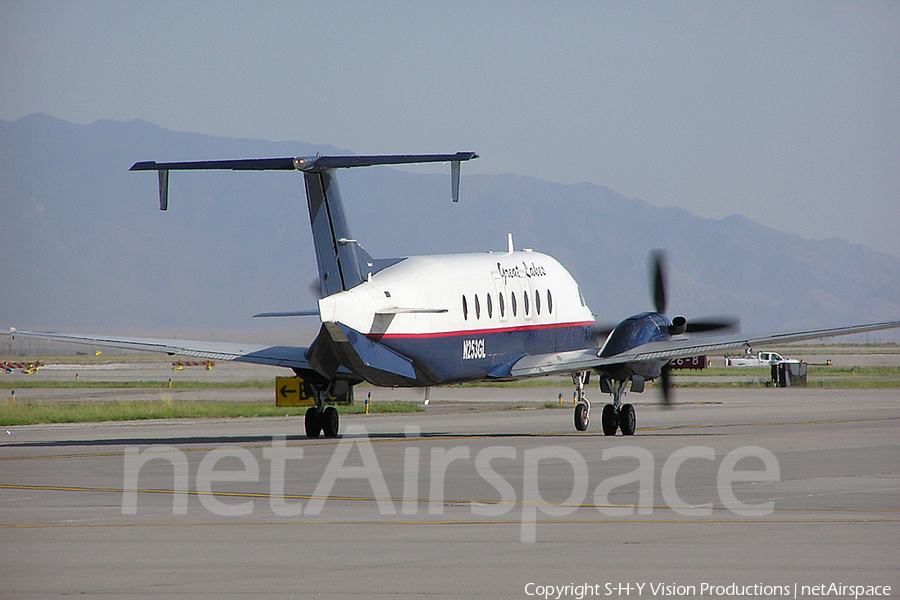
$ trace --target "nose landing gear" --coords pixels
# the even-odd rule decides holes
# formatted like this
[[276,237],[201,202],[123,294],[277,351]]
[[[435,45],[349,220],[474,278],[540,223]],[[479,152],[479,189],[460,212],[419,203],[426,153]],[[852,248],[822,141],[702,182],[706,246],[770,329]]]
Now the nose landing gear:
[[590,420],[590,404],[585,395],[584,390],[585,383],[589,383],[590,376],[590,372],[579,372],[572,375],[574,383],[576,387],[576,402],[574,416],[574,423],[577,431],[586,431]]

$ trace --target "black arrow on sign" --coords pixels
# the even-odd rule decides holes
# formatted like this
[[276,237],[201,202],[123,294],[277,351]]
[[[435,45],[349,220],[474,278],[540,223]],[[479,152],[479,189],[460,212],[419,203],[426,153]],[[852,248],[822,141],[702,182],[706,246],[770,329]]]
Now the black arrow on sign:
[[294,394],[298,393],[297,391],[293,390],[288,390],[286,385],[279,390],[280,395],[283,397],[287,398],[289,393],[290,394]]

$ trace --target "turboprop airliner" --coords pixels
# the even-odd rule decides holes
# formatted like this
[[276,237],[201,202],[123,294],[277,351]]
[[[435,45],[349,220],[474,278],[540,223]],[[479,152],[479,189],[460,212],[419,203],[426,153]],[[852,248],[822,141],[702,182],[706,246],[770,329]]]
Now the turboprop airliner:
[[278,346],[96,335],[8,331],[13,335],[278,366],[292,370],[298,383],[315,402],[305,414],[305,431],[310,438],[338,436],[340,418],[333,401],[338,398],[352,399],[353,386],[365,382],[378,386],[425,388],[425,398],[431,386],[478,381],[503,381],[557,374],[571,374],[575,391],[574,428],[587,431],[592,409],[585,390],[592,374],[612,400],[601,411],[601,427],[604,435],[634,435],[636,428],[635,407],[621,401],[627,389],[640,394],[648,381],[660,380],[664,404],[671,404],[669,360],[725,350],[812,339],[898,327],[900,320],[847,327],[755,335],[737,334],[737,320],[667,318],[665,270],[662,252],[653,253],[651,265],[654,311],[638,313],[609,328],[597,323],[572,275],[553,257],[537,252],[514,249],[510,235],[507,251],[384,259],[373,259],[350,233],[336,177],[338,169],[414,163],[451,162],[451,200],[459,201],[460,163],[478,158],[473,152],[459,154],[297,157],[191,162],[137,162],[130,170],[158,172],[160,210],[167,210],[170,170],[295,170],[303,174],[322,296],[315,311],[260,313],[259,317],[319,316],[320,332],[308,346]]

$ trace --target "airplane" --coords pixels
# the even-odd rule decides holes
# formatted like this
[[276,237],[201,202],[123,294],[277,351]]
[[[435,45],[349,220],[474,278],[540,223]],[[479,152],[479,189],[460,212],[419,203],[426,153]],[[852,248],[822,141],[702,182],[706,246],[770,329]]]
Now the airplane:
[[451,200],[459,201],[460,163],[478,158],[474,151],[451,154],[293,157],[159,163],[152,161],[135,163],[130,170],[158,172],[160,210],[168,209],[169,172],[175,170],[298,171],[303,174],[321,292],[317,310],[261,313],[257,317],[319,316],[321,328],[310,346],[283,346],[9,330],[10,335],[277,366],[289,368],[316,404],[306,411],[304,427],[309,438],[339,436],[339,417],[334,398],[352,399],[353,386],[365,382],[376,386],[425,388],[426,400],[431,387],[465,382],[504,381],[558,374],[571,375],[575,389],[574,425],[577,431],[587,431],[592,408],[584,389],[595,374],[601,392],[613,396],[601,411],[601,429],[606,436],[636,434],[634,405],[621,402],[626,389],[640,394],[648,381],[660,380],[664,405],[671,405],[670,360],[771,343],[783,343],[900,327],[900,320],[845,327],[753,335],[739,334],[736,318],[686,320],[683,316],[667,317],[665,260],[662,251],[651,254],[651,267],[654,310],[633,315],[611,327],[598,324],[572,275],[552,256],[528,250],[515,250],[510,234],[507,251],[373,259],[351,235],[337,181],[337,170],[380,165],[451,162]]

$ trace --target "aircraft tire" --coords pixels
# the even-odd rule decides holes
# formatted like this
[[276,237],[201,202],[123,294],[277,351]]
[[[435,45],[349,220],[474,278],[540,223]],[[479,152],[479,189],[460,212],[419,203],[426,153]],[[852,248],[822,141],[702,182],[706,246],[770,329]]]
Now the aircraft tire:
[[306,411],[305,418],[305,429],[307,437],[313,439],[318,438],[322,429],[322,422],[315,407],[311,407]]
[[620,407],[619,416],[619,427],[624,437],[634,435],[636,428],[636,420],[634,407],[630,404],[625,404]]
[[336,408],[332,406],[328,406],[323,412],[321,417],[322,429],[326,438],[334,438],[338,436],[339,424],[339,414]]
[[611,404],[606,404],[603,408],[601,419],[603,433],[607,436],[614,436],[618,426],[618,416],[615,407]]
[[577,431],[585,431],[588,429],[589,419],[589,414],[587,407],[583,402],[576,405],[574,413],[574,423]]

